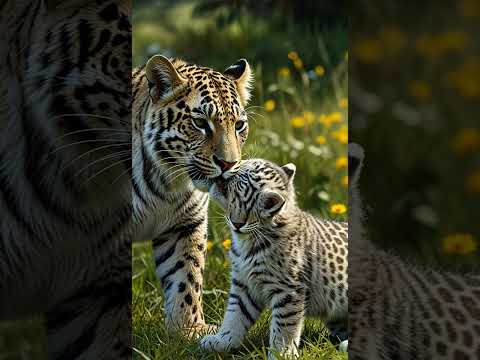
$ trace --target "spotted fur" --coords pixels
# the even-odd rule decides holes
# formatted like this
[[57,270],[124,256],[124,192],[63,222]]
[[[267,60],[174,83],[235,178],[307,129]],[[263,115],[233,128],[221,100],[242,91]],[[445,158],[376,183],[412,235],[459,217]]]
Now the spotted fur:
[[128,1],[86,0],[46,1],[6,0],[0,4],[2,47],[0,97],[0,250],[0,321],[39,313],[45,315],[47,330],[49,359],[125,359],[131,357],[130,342],[130,237],[128,231],[132,217],[129,175],[131,146],[130,111],[131,30]]
[[363,162],[363,150],[356,144],[351,144],[349,150],[349,167],[350,183],[349,188],[351,232],[350,245],[349,321],[350,331],[349,358],[355,360],[406,359],[471,360],[480,359],[480,274],[463,275],[414,266],[396,256],[378,249],[368,239],[368,235],[363,227],[362,205],[357,186]]
[[198,189],[205,189],[209,179],[236,173],[236,164],[240,159],[242,146],[247,138],[248,125],[245,107],[249,97],[249,87],[251,76],[249,65],[245,60],[240,60],[222,73],[177,59],[169,59],[157,54],[149,60],[146,65],[133,71],[133,196],[134,216],[139,240],[153,239],[153,251],[157,275],[164,290],[166,316],[166,324],[169,329],[179,329],[188,334],[205,327],[202,303],[202,288],[206,246],[208,195]]
[[[237,174],[226,182],[218,181],[211,187],[210,194],[225,208],[233,239],[230,254],[232,265],[231,286],[226,313],[219,332],[215,335],[208,335],[201,340],[203,348],[224,351],[240,346],[248,330],[255,322],[264,308],[272,308],[270,331],[270,347],[285,355],[297,355],[305,315],[316,316],[326,321],[346,321],[347,310],[347,258],[348,254],[347,239],[348,223],[322,220],[301,210],[296,203],[293,181],[295,167],[292,163],[281,167],[265,160],[254,159],[243,161]],[[268,358],[275,359],[274,353],[270,353]]]

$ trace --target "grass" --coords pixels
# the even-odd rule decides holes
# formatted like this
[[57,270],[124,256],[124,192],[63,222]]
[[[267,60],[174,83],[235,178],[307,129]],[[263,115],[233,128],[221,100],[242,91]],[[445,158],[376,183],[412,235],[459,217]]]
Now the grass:
[[[156,279],[150,244],[134,245],[133,258],[132,303],[133,307],[133,327],[134,359],[143,360],[149,359],[166,360],[174,359],[183,360],[235,359],[240,360],[267,359],[268,329],[269,314],[265,313],[251,330],[243,347],[230,355],[203,351],[199,348],[197,340],[190,340],[180,336],[169,334],[163,325],[164,320],[162,292]],[[218,324],[222,321],[227,291],[229,286],[228,269],[225,265],[226,250],[220,247],[215,247],[208,253],[205,275],[204,308],[207,322]],[[320,360],[325,359],[334,360],[347,359],[347,355],[338,352],[325,338],[326,333],[320,321],[309,319],[306,324],[301,346],[301,359],[310,360]]]
[[[290,29],[287,37],[284,32],[274,32],[266,20],[247,18],[221,29],[207,19],[195,20],[189,14],[191,7],[182,5],[173,8],[171,14],[158,12],[154,9],[143,8],[134,15],[135,28],[143,30],[134,33],[134,59],[138,64],[148,58],[147,49],[155,48],[161,53],[179,57],[218,69],[224,68],[237,58],[244,57],[249,60],[255,73],[254,97],[248,108],[250,123],[250,135],[243,151],[244,158],[263,157],[282,165],[291,161],[298,167],[295,183],[300,205],[305,209],[321,217],[336,220],[347,220],[346,208],[347,200],[347,168],[345,163],[347,150],[348,85],[347,78],[348,64],[346,30],[336,29],[306,33]],[[134,358],[142,359],[267,359],[269,313],[267,311],[252,329],[242,348],[230,355],[201,351],[198,341],[168,334],[164,326],[163,299],[159,283],[155,276],[150,243],[134,246],[132,292]],[[222,322],[229,285],[229,264],[226,247],[222,244],[230,235],[224,224],[221,210],[212,203],[209,214],[208,250],[205,274],[203,303],[207,323],[218,324]],[[326,338],[326,331],[319,320],[308,319],[302,336],[301,359],[346,359],[347,355],[337,351]],[[345,212],[333,213],[330,208],[334,204],[345,205]]]

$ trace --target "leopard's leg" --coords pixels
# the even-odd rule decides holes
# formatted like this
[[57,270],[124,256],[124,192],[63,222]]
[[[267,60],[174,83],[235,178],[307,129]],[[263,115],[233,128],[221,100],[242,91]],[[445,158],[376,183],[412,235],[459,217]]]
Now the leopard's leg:
[[188,336],[208,330],[204,320],[202,302],[203,274],[205,263],[207,228],[207,205],[203,210],[195,216],[180,223],[167,236],[154,239],[153,244],[154,258],[157,274],[163,289],[165,301],[165,318],[166,326],[170,331],[179,330]]

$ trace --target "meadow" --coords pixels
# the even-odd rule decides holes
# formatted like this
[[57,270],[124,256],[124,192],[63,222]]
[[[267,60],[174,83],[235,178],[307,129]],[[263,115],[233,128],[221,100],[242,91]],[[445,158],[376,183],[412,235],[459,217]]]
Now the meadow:
[[[247,14],[230,23],[219,27],[214,17],[196,17],[192,4],[182,4],[178,6],[159,9],[152,6],[140,7],[134,11],[134,61],[138,66],[154,53],[161,53],[222,70],[239,58],[247,58],[255,73],[254,97],[247,109],[250,125],[250,134],[243,151],[243,158],[262,157],[280,164],[292,162],[298,167],[295,183],[299,201],[302,207],[324,218],[347,221],[347,209],[348,77],[348,59],[346,29],[339,26],[309,30],[287,23],[280,32],[279,24]],[[268,340],[268,312],[264,314],[258,324],[252,329],[244,346],[232,355],[209,353],[201,350],[196,341],[168,334],[163,325],[163,301],[161,289],[155,275],[149,242],[133,246],[132,305],[134,359],[266,359]],[[229,286],[229,271],[228,250],[231,243],[229,231],[224,223],[222,211],[212,201],[209,213],[209,228],[204,289],[204,305],[207,323],[219,324],[222,320]],[[326,338],[326,331],[319,320],[309,319],[306,324],[301,346],[301,359],[346,359],[348,355],[338,352]]]

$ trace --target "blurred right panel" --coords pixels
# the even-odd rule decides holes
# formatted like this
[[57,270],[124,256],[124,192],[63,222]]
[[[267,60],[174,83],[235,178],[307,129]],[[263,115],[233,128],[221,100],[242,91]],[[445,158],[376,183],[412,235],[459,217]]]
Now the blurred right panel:
[[480,1],[462,0],[454,2],[433,2],[366,1],[353,3],[350,9],[349,140],[360,145],[349,148],[349,248],[349,315],[350,337],[349,358],[355,359],[480,359],[480,227],[478,221],[480,198],[480,132],[479,128],[480,72],[479,33]]

